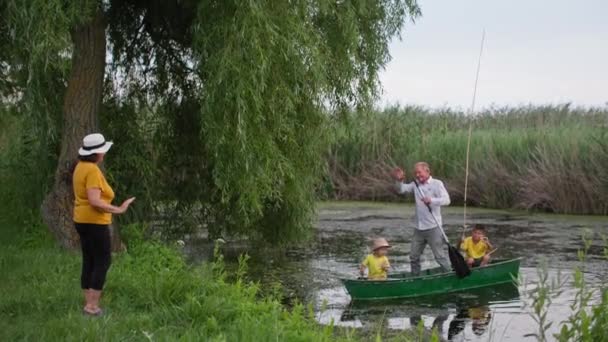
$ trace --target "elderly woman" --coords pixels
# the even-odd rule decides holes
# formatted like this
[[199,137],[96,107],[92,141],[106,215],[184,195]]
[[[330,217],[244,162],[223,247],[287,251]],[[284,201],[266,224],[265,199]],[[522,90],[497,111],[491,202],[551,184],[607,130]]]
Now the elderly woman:
[[129,198],[118,207],[111,204],[115,194],[98,166],[104,159],[105,154],[114,143],[106,141],[102,135],[97,133],[84,136],[82,147],[78,150],[79,160],[74,169],[73,178],[73,189],[75,197],[73,217],[75,228],[79,235],[81,243],[83,260],[81,278],[81,284],[86,304],[83,310],[84,314],[97,316],[102,314],[99,303],[107,272],[111,262],[111,248],[110,225],[112,221],[112,214],[123,214],[135,198]]

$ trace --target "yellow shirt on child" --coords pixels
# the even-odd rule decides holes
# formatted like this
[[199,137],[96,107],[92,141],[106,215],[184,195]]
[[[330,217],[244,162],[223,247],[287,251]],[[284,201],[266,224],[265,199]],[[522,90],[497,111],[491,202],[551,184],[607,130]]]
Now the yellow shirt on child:
[[387,278],[387,273],[385,269],[391,266],[390,265],[387,256],[381,256],[379,257],[373,254],[369,254],[363,261],[362,264],[368,268],[368,279],[373,280],[382,280]]
[[472,239],[472,237],[466,237],[461,244],[460,249],[464,251],[469,258],[477,259],[481,258],[489,251],[489,247],[485,241],[479,240],[476,244]]
[[87,189],[97,188],[101,190],[100,199],[109,204],[114,200],[114,191],[107,182],[103,174],[96,163],[90,162],[81,162],[77,164],[73,174],[73,188],[75,199],[74,203],[73,220],[77,223],[84,223],[106,225],[111,224],[112,220],[112,213],[103,212],[90,205],[87,194]]

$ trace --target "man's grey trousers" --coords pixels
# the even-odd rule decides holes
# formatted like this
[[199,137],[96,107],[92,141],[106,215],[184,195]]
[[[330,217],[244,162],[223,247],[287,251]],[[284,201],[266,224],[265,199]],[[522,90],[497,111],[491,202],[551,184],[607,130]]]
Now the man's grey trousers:
[[430,246],[434,255],[435,259],[446,272],[452,270],[447,255],[445,241],[439,228],[436,227],[431,229],[425,230],[414,229],[414,232],[411,243],[410,259],[411,265],[411,271],[413,275],[420,275],[420,258],[427,244]]

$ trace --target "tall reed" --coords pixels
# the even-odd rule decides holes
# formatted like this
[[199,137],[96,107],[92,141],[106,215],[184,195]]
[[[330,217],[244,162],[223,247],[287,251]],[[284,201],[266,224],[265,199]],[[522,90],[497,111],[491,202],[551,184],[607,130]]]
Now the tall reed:
[[491,108],[473,116],[448,109],[430,110],[419,107],[392,107],[387,109],[353,113],[348,121],[335,121],[332,126],[334,139],[327,155],[328,174],[324,188],[326,196],[336,199],[390,200],[397,197],[387,189],[391,182],[388,173],[391,167],[399,165],[409,171],[416,161],[425,160],[431,164],[433,175],[445,181],[454,202],[462,203],[464,184],[464,171],[468,123],[472,120],[473,126],[468,197],[470,204],[496,208],[527,208],[563,213],[608,214],[608,177],[605,171],[608,166],[608,108],[583,109],[563,106],[532,106],[512,108]]

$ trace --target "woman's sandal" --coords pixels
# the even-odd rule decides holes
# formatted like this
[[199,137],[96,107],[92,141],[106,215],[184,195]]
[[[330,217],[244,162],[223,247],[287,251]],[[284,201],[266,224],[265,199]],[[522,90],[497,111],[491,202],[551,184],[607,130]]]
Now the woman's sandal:
[[101,309],[97,310],[99,311],[92,312],[85,309],[83,309],[83,314],[86,316],[90,316],[95,317],[102,316],[103,314],[103,310]]

